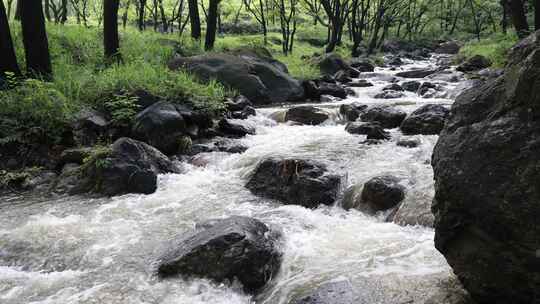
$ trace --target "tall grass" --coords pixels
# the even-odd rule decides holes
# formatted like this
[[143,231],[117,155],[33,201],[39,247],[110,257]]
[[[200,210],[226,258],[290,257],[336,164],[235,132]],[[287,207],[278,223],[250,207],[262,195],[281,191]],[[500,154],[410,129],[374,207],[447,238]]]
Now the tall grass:
[[509,50],[518,40],[517,36],[513,34],[504,35],[502,34],[495,34],[490,37],[480,40],[481,41],[473,40],[466,43],[461,49],[457,60],[462,60],[477,55],[481,55],[490,59],[493,63],[493,67],[499,68],[504,67],[507,61],[507,55]]

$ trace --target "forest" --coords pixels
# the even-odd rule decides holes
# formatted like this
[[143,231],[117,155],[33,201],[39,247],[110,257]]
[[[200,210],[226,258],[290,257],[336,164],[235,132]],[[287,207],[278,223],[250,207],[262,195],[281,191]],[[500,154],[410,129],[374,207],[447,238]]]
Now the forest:
[[540,206],[539,167],[540,143],[540,0],[1,0],[0,5],[0,302],[8,304],[30,303],[341,304],[409,303],[414,304],[540,304]]

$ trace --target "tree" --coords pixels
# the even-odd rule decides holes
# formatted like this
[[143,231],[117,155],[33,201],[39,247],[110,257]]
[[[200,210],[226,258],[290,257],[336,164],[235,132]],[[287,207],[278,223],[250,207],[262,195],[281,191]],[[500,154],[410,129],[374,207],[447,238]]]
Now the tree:
[[208,14],[207,21],[207,26],[205,44],[205,50],[213,50],[216,35],[217,27],[218,14],[219,8],[219,4],[221,0],[209,0]]
[[23,42],[25,50],[25,55],[28,73],[34,76],[42,77],[46,79],[51,79],[53,75],[45,24],[45,19],[43,11],[42,2],[33,0],[19,0],[22,30]]
[[140,31],[143,31],[145,28],[145,14],[146,0],[140,0],[138,3],[138,26]]
[[200,40],[201,36],[201,28],[199,12],[198,5],[198,1],[196,0],[188,0],[188,5],[190,22],[191,26],[191,37],[196,40]]
[[268,28],[266,12],[266,0],[243,0],[247,11],[251,13],[252,15],[261,26],[263,31],[264,44],[267,44],[267,38]]
[[522,0],[506,0],[509,1],[509,6],[511,17],[512,22],[519,38],[525,38],[530,32],[528,23],[524,8],[524,4]]
[[534,14],[535,20],[534,18],[535,26],[535,30],[540,30],[540,0],[534,0]]
[[6,12],[3,1],[0,1],[0,53],[3,54],[0,60],[0,79],[6,72],[10,72],[19,75],[20,71],[17,61],[16,55],[13,46],[12,39],[10,31],[8,18]]
[[119,50],[118,18],[119,0],[104,0],[103,14],[104,32],[104,52],[106,61],[110,63],[114,61],[121,62],[121,56]]

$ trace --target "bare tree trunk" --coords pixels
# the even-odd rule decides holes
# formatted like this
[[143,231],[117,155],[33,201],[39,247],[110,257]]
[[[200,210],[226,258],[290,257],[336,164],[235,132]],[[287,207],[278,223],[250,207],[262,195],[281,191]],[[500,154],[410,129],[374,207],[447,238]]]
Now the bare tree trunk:
[[6,72],[14,73],[16,75],[21,75],[20,70],[17,61],[16,55],[13,46],[13,44],[9,26],[9,21],[5,9],[3,1],[0,1],[0,53],[3,54],[0,63],[0,81]]
[[19,0],[20,4],[20,13],[24,47],[26,56],[27,71],[34,76],[41,77],[47,79],[51,79],[53,76],[45,24],[45,20],[41,1],[29,0]]
[[535,30],[540,30],[540,0],[535,0],[533,1],[534,5],[534,14]]
[[197,0],[188,0],[189,14],[191,26],[191,37],[196,40],[200,40],[201,36],[201,28],[199,12]]
[[119,0],[104,0],[103,7],[103,15],[104,37],[104,52],[105,58],[108,63],[111,63],[115,61],[119,63],[121,62],[121,56],[119,50],[118,18]]
[[509,0],[509,5],[511,16],[511,18],[517,34],[519,38],[525,38],[530,32],[528,23],[524,8],[524,3],[520,0]]
[[209,3],[207,22],[206,38],[205,43],[205,50],[211,50],[214,48],[214,44],[216,35],[217,26],[218,12],[218,8],[220,0],[210,0]]
[[138,22],[138,26],[140,31],[143,31],[145,28],[145,12],[146,0],[140,0],[139,3]]

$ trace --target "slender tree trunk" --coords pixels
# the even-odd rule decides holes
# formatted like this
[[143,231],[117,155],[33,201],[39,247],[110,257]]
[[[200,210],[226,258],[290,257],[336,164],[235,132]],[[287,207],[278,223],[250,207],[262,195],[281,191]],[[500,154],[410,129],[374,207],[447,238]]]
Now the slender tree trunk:
[[15,13],[15,20],[21,20],[21,10],[22,0],[21,0],[17,1],[17,3]]
[[507,1],[505,0],[501,0],[500,3],[500,4],[502,8],[502,18],[501,23],[502,29],[504,34],[507,34],[508,22],[508,8]]
[[10,31],[8,18],[5,9],[3,1],[0,1],[0,52],[2,56],[0,60],[0,81],[6,72],[10,72],[16,75],[20,75],[20,70],[17,61],[16,55],[14,50],[13,45],[12,39]]
[[32,75],[48,79],[52,79],[52,68],[48,44],[48,40],[46,32],[45,21],[42,4],[42,1],[30,0],[18,0],[21,3],[20,8],[23,41],[26,57],[27,71]]
[[61,5],[61,21],[60,19],[61,24],[65,24],[66,20],[67,22],[68,12],[68,1],[66,0],[62,0]]
[[207,25],[205,45],[205,50],[211,50],[214,48],[214,44],[216,35],[217,26],[218,12],[218,8],[220,0],[209,0],[208,14],[207,21]]
[[198,4],[197,0],[188,0],[189,13],[191,28],[191,37],[196,40],[200,40],[201,36],[201,28]]
[[540,0],[534,0],[534,13],[535,21],[534,19],[535,25],[535,30],[540,30]]
[[50,0],[45,0],[44,4],[45,8],[44,6],[45,17],[46,15],[46,20],[50,22],[51,21],[50,6]]
[[140,31],[143,31],[145,28],[145,12],[146,0],[140,0],[139,3],[138,22],[138,26]]
[[106,61],[110,63],[117,61],[119,64],[121,60],[121,56],[119,52],[119,45],[118,22],[118,18],[119,0],[104,0],[103,9],[104,38],[104,53]]
[[519,38],[525,38],[530,32],[528,23],[524,8],[524,4],[522,0],[509,0],[509,5],[512,21],[516,31]]

